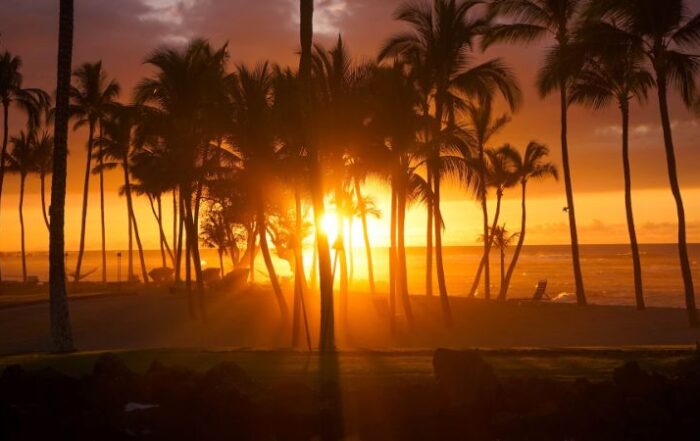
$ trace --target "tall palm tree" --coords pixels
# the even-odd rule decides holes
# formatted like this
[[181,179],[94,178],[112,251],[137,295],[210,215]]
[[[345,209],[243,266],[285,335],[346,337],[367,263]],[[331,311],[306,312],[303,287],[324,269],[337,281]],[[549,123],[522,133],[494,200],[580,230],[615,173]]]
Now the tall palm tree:
[[[133,201],[131,177],[131,161],[133,154],[133,135],[138,114],[138,107],[118,105],[113,108],[107,118],[103,120],[102,136],[96,142],[99,147],[99,170],[119,167],[122,169],[124,181],[122,191],[126,199],[127,207],[127,220],[129,236],[128,257],[128,281],[134,280],[133,250],[132,236],[136,239],[143,282],[148,284],[148,276],[143,248],[133,205]],[[157,172],[154,177],[159,179],[163,178]]]
[[238,65],[236,72],[236,81],[233,90],[233,116],[232,143],[241,154],[247,187],[253,192],[256,208],[256,220],[261,251],[283,320],[288,319],[288,308],[273,263],[268,240],[267,206],[268,202],[267,191],[275,178],[274,167],[277,160],[277,147],[276,140],[270,129],[273,119],[273,75],[268,63],[262,63],[253,70],[244,65]]
[[[493,106],[491,100],[484,100],[480,102],[472,102],[467,105],[465,114],[475,142],[478,154],[477,163],[478,182],[487,183],[486,149],[492,137],[499,133],[511,120],[510,116],[504,115],[496,117],[493,113]],[[468,296],[473,297],[477,289],[481,276],[482,270],[484,273],[484,299],[490,299],[490,261],[489,257],[490,249],[488,241],[484,241],[484,251],[473,283]],[[488,185],[478,185],[477,190],[477,197],[481,204],[483,221],[483,234],[486,238],[490,230],[487,198],[488,200]]]
[[46,131],[36,138],[36,146],[34,158],[36,164],[36,168],[35,172],[39,175],[42,211],[43,218],[48,231],[50,231],[50,225],[46,202],[45,187],[46,176],[52,172],[53,162],[54,138],[48,131]]
[[658,98],[670,186],[676,205],[678,221],[678,248],[685,293],[686,306],[689,322],[692,327],[700,326],[697,312],[692,271],[687,247],[686,218],[682,195],[678,178],[671,120],[668,104],[669,88],[676,88],[686,105],[691,105],[696,91],[695,77],[700,73],[700,59],[695,55],[686,51],[698,46],[700,42],[700,14],[691,16],[687,0],[597,0],[591,2],[587,14],[590,19],[600,19],[609,24],[610,33],[630,40],[641,47],[654,73]]
[[503,226],[497,226],[490,234],[490,239],[487,239],[486,236],[482,236],[482,240],[486,241],[490,240],[499,252],[500,262],[500,286],[502,291],[505,284],[505,272],[506,250],[509,248],[520,233],[516,233],[510,234],[506,229],[505,223]]
[[586,64],[577,77],[571,92],[571,101],[582,104],[597,110],[607,106],[614,102],[620,107],[622,120],[622,154],[625,192],[625,208],[632,255],[636,305],[639,310],[645,310],[641,262],[634,220],[631,189],[631,171],[629,149],[630,102],[634,99],[642,102],[646,100],[649,91],[654,85],[654,78],[644,66],[644,55],[639,46],[626,38],[621,38],[618,44],[609,38],[600,39],[601,36],[609,33],[598,33],[598,26],[590,26],[588,30],[583,30],[584,45],[590,48],[591,53]]
[[526,200],[527,188],[529,181],[543,179],[550,177],[558,180],[558,171],[556,167],[553,163],[547,161],[549,154],[549,150],[547,146],[533,141],[529,143],[523,154],[516,150],[512,158],[515,169],[514,172],[520,183],[521,187],[521,223],[518,241],[515,251],[499,293],[499,301],[505,301],[512,276],[516,267],[525,241],[526,229],[527,211]]
[[68,126],[70,114],[69,103],[73,41],[74,13],[73,0],[60,0],[56,102],[54,120],[54,140],[55,140],[50,211],[50,254],[49,258],[50,300],[50,314],[52,345],[55,352],[68,352],[74,350],[72,333],[66,288],[66,271],[64,258],[65,248],[64,240],[65,206],[67,170],[67,154]]
[[50,98],[46,92],[40,89],[23,87],[23,76],[21,72],[22,63],[21,58],[6,51],[0,54],[0,99],[3,109],[3,133],[2,148],[0,152],[0,199],[1,201],[6,163],[4,159],[7,153],[9,134],[9,116],[10,110],[13,106],[23,111],[27,114],[29,126],[35,127],[39,125],[42,111],[48,109]]
[[[227,91],[230,87],[230,76],[225,73],[225,65],[228,59],[227,46],[214,50],[209,43],[203,40],[194,40],[182,49],[161,47],[147,57],[146,62],[156,69],[155,75],[141,80],[134,92],[136,104],[143,106],[137,131],[136,144],[164,150],[168,159],[165,172],[175,179],[180,199],[182,224],[186,232],[186,262],[194,267],[197,285],[199,310],[202,317],[206,316],[204,292],[196,219],[195,195],[203,175],[201,164],[206,164],[205,154],[212,140],[220,134],[220,116],[226,114],[229,103]],[[187,289],[191,293],[191,283],[188,277]],[[191,306],[195,305],[190,294]]]
[[426,162],[429,170],[433,196],[432,205],[434,221],[436,266],[444,321],[448,327],[452,322],[445,278],[442,251],[442,223],[437,214],[440,210],[441,183],[444,177],[440,168],[440,158],[445,146],[443,134],[445,127],[453,128],[455,113],[464,98],[484,98],[493,96],[498,90],[512,108],[516,108],[522,95],[511,72],[500,59],[490,60],[476,66],[469,66],[470,55],[476,39],[485,29],[483,20],[471,18],[471,13],[477,2],[461,0],[433,0],[432,5],[424,3],[406,3],[398,8],[395,18],[410,25],[413,30],[393,36],[384,46],[379,55],[380,60],[393,57],[401,57],[407,64],[420,59],[419,64],[430,85],[430,95],[434,111],[430,154]]
[[572,46],[575,35],[578,13],[585,0],[492,0],[489,6],[489,16],[493,18],[498,17],[500,22],[491,25],[482,43],[484,47],[503,42],[509,43],[522,42],[528,43],[550,37],[554,37],[554,42],[547,50],[544,63],[539,72],[537,81],[540,94],[543,98],[559,90],[561,120],[561,143],[563,171],[567,201],[566,209],[569,219],[573,266],[575,280],[577,303],[583,306],[587,303],[580,261],[579,244],[569,155],[568,132],[569,89],[579,69],[581,61]]
[[11,138],[12,149],[6,158],[8,171],[19,174],[20,178],[19,209],[18,207],[21,233],[20,235],[22,270],[22,282],[26,284],[27,280],[26,249],[25,248],[25,233],[24,214],[23,210],[26,179],[28,175],[36,170],[35,156],[36,142],[36,133],[31,129],[27,132],[23,131],[16,137]]
[[[87,125],[88,129],[87,158],[83,194],[81,229],[79,250],[74,278],[75,283],[80,281],[85,244],[85,239],[90,177],[92,169],[92,159],[97,127],[102,132],[102,122],[114,106],[120,91],[120,86],[113,80],[108,80],[107,74],[102,67],[102,61],[94,63],[85,63],[73,72],[75,84],[71,89],[71,112],[76,121],[74,125],[74,130]],[[104,180],[102,168],[100,168],[100,198],[102,258],[102,282],[106,283],[106,237],[104,215]],[[98,155],[100,162],[103,155]]]

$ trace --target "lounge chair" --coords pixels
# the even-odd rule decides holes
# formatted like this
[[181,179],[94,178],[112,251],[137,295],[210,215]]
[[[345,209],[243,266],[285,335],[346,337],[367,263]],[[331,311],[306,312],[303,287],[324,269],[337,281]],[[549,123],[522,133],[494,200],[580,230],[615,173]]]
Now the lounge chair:
[[551,298],[546,294],[546,290],[548,282],[547,280],[540,280],[537,285],[535,292],[533,296],[532,301],[539,302],[545,300],[551,300]]

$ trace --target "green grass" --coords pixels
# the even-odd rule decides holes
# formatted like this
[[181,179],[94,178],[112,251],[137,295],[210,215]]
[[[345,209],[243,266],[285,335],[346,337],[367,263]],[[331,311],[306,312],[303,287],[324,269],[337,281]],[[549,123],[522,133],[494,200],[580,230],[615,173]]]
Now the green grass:
[[[240,365],[256,382],[267,383],[282,380],[313,381],[318,378],[323,363],[334,364],[343,381],[364,380],[369,379],[399,381],[424,381],[433,377],[432,351],[392,352],[342,352],[333,357],[323,357],[317,354],[287,351],[215,350],[164,350],[121,351],[117,353],[131,369],[137,372],[145,372],[153,361],[157,360],[166,365],[175,365],[202,372],[221,362],[232,361]],[[619,350],[601,349],[537,350],[494,350],[482,352],[487,361],[493,365],[499,375],[506,377],[532,376],[569,380],[584,377],[594,380],[608,379],[615,368],[628,361],[635,360],[647,369],[666,373],[671,372],[678,362],[692,354],[692,350],[683,348],[656,348]],[[89,372],[100,352],[82,352],[66,355],[37,354],[0,357],[0,370],[10,364],[20,364],[31,370],[50,367],[70,375],[79,376]]]

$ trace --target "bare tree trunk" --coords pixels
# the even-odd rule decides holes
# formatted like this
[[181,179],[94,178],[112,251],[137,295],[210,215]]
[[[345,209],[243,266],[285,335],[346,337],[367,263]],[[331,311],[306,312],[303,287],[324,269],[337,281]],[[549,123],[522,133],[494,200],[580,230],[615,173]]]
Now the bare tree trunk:
[[19,209],[19,216],[21,232],[21,248],[22,270],[22,279],[23,283],[27,284],[27,269],[26,260],[25,237],[25,231],[23,211],[24,196],[25,190],[26,173],[21,173],[20,180],[20,186]]
[[[374,295],[376,291],[371,244],[369,234],[366,209],[362,197],[361,188],[359,180],[356,177],[354,180],[355,192],[360,206],[361,218],[363,230],[363,236],[365,245],[367,262],[370,293]],[[352,231],[352,224],[351,229]]]
[[260,239],[260,247],[267,270],[280,311],[282,319],[285,323],[288,319],[289,313],[286,301],[277,277],[269,248],[267,237],[267,225],[266,218],[262,204],[258,204],[257,222],[258,230],[258,235]]
[[629,153],[629,102],[621,102],[622,118],[622,126],[623,130],[622,137],[623,148],[622,149],[624,178],[625,184],[625,203],[627,223],[630,240],[633,264],[636,306],[638,310],[646,310],[643,290],[642,269],[640,255],[635,226],[632,199],[631,168]]
[[[429,195],[427,202],[427,224],[426,247],[426,294],[429,298],[433,296],[433,235],[434,231],[433,222],[434,222],[433,215],[434,214],[433,207],[433,200],[432,195]],[[427,168],[427,180],[428,188],[432,190],[432,172],[429,166]]]
[[678,224],[678,246],[681,269],[684,284],[686,307],[690,326],[695,328],[700,325],[698,318],[691,267],[687,248],[686,225],[686,219],[684,206],[680,186],[678,180],[675,153],[672,134],[672,129],[668,107],[667,96],[667,81],[664,74],[657,72],[657,84],[658,94],[667,161],[669,179],[677,210]]
[[414,319],[408,290],[407,269],[406,257],[405,236],[406,198],[407,200],[406,179],[403,175],[401,181],[401,185],[398,191],[397,218],[397,250],[399,281],[398,285],[407,322],[410,328],[414,328]]
[[526,219],[527,215],[526,206],[526,197],[527,181],[523,180],[521,183],[522,190],[521,203],[521,224],[518,242],[513,256],[507,272],[505,280],[501,287],[499,295],[499,301],[505,301],[506,299],[512,276],[516,267],[525,241],[526,227]]
[[[103,158],[103,147],[100,141],[99,148],[98,158],[99,168],[100,203],[101,223],[101,240],[102,262],[102,283],[107,283],[106,244],[105,217],[104,194],[104,181]],[[101,120],[99,122],[99,136],[100,140],[103,138],[103,124]]]
[[43,170],[40,175],[40,187],[41,197],[42,213],[45,224],[48,230],[50,231],[50,227],[48,213],[46,204],[45,191],[45,181],[46,175]]
[[85,244],[85,238],[88,202],[89,188],[89,183],[91,170],[92,152],[94,137],[94,122],[91,121],[89,125],[89,135],[88,139],[86,168],[84,182],[82,209],[81,228],[79,250],[74,278],[74,282],[79,282],[80,280],[81,270]]
[[436,264],[440,297],[444,323],[446,327],[452,328],[452,317],[446,285],[442,251],[442,223],[440,207],[440,176],[434,173],[434,194],[435,200],[433,205],[434,209],[434,219]]
[[576,296],[578,305],[585,306],[587,303],[580,262],[580,258],[578,237],[574,203],[573,189],[569,157],[568,144],[568,107],[567,86],[565,81],[560,85],[561,111],[561,137],[562,155],[563,171],[566,190],[567,202],[567,208],[569,219],[573,265],[576,288]]
[[[60,0],[56,104],[54,128],[54,151],[50,213],[51,218],[50,225],[50,314],[52,345],[55,352],[69,352],[75,349],[73,341],[66,287],[65,249],[64,234],[67,167],[67,154],[69,107],[69,97],[71,74],[73,35],[73,0]],[[6,152],[3,146],[2,159]]]

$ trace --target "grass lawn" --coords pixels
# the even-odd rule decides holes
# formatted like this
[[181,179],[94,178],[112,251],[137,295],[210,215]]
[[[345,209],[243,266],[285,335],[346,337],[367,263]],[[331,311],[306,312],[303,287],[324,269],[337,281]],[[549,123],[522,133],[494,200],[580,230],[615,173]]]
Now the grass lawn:
[[[159,350],[115,351],[133,371],[143,372],[156,360],[166,365],[182,366],[195,371],[203,371],[221,362],[232,361],[238,364],[256,381],[264,384],[282,380],[307,381],[313,382],[317,379],[322,362],[331,362],[336,365],[342,381],[373,379],[395,381],[424,381],[433,377],[432,351],[360,352],[340,352],[334,357],[290,351],[216,350],[180,350],[163,349]],[[671,372],[679,361],[693,354],[693,349],[682,347],[620,349],[486,350],[482,352],[487,361],[493,365],[499,375],[503,377],[533,376],[569,380],[584,377],[594,380],[610,379],[613,369],[628,361],[637,360],[644,368],[666,373]],[[100,352],[81,352],[67,355],[32,354],[0,357],[0,370],[10,364],[20,364],[31,370],[50,367],[71,375],[78,376],[89,372]]]

